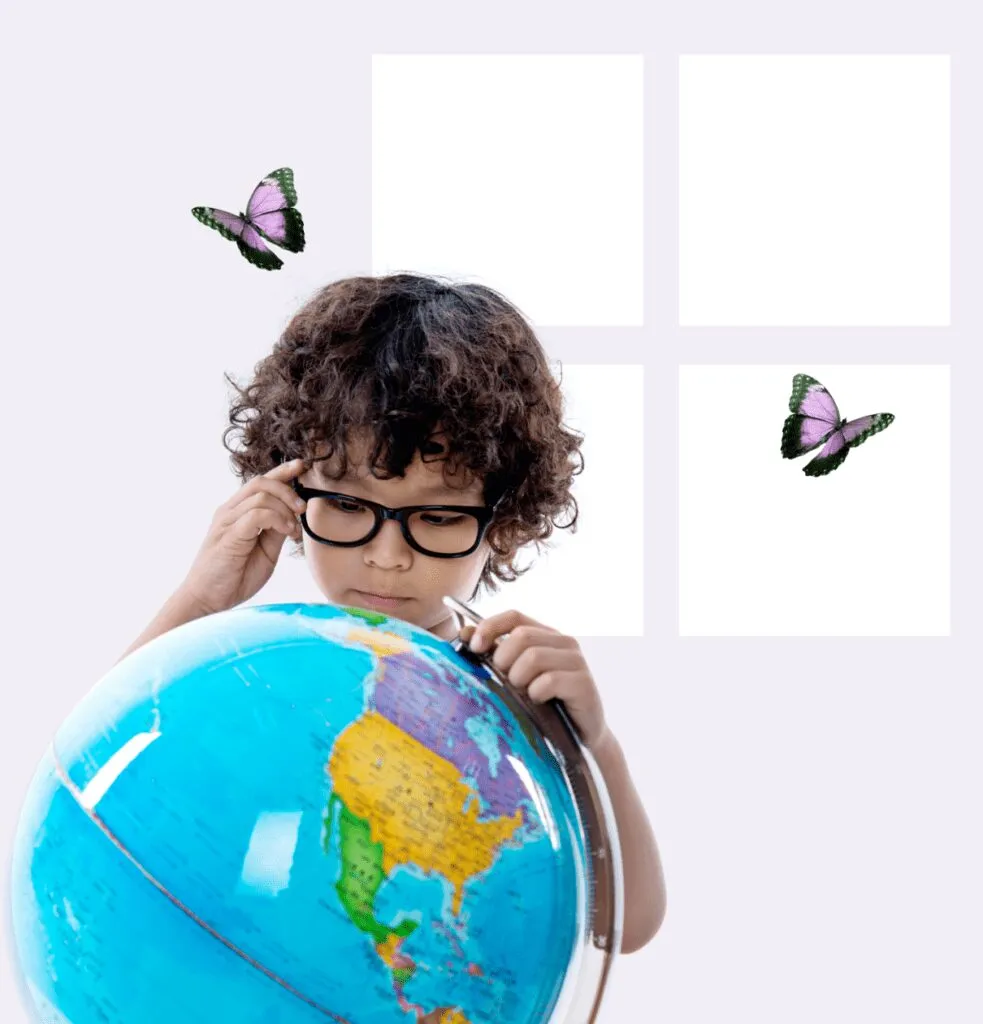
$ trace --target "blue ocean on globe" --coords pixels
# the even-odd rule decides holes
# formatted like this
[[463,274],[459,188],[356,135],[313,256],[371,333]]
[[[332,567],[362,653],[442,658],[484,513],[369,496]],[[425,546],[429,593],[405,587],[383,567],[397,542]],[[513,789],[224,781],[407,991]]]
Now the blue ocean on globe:
[[182,625],[130,654],[97,683],[58,730],[29,787],[16,835],[11,880],[12,925],[25,994],[37,1019],[48,1024],[325,1024],[543,1024],[566,998],[584,926],[586,845],[570,789],[547,743],[497,695],[486,671],[425,630],[382,614],[327,604],[271,604],[238,608]]

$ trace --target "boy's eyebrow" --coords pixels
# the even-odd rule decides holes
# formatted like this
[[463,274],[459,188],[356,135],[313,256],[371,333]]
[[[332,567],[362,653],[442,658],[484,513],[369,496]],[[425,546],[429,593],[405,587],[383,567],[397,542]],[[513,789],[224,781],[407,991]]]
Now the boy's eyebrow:
[[[469,496],[458,490],[453,489],[443,481],[435,481],[431,483],[421,485],[416,489],[423,494],[430,495],[447,495],[451,500],[446,503],[453,504],[458,503],[458,499],[465,499]],[[333,478],[321,473],[320,468],[315,465],[314,470],[315,476],[324,482],[333,485],[341,483],[365,483],[370,478],[356,476],[350,471],[340,478]]]

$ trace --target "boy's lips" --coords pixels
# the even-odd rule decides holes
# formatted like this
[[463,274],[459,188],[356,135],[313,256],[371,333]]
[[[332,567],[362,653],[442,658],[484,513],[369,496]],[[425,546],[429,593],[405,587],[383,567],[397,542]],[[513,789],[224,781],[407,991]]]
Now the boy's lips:
[[397,604],[410,599],[408,597],[391,593],[381,593],[359,590],[355,590],[355,593],[364,598],[371,600],[393,604]]

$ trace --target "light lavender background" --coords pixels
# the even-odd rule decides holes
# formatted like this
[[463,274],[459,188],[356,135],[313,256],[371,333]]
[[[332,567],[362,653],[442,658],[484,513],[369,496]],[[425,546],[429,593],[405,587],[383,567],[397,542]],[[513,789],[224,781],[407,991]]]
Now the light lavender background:
[[[234,484],[218,439],[226,416],[221,369],[245,374],[314,287],[347,273],[383,271],[372,248],[372,54],[619,54],[642,63],[640,319],[625,295],[622,317],[540,320],[543,342],[562,363],[644,365],[645,637],[584,637],[583,645],[659,836],[669,891],[669,916],[653,944],[619,963],[603,1020],[808,1022],[979,1021],[983,847],[976,808],[981,764],[975,634],[981,522],[973,416],[978,405],[981,253],[979,103],[982,92],[979,25],[968,4],[944,3],[913,10],[882,3],[832,2],[810,11],[773,3],[636,6],[623,1],[583,11],[556,3],[467,8],[451,3],[354,7],[167,4],[150,10],[121,4],[5,9],[2,28],[6,203],[2,324],[7,390],[0,417],[10,456],[4,490],[6,693],[0,724],[0,854],[5,872],[16,815],[33,765],[63,717],[141,629],[180,579],[213,510]],[[677,385],[679,364],[787,365],[929,363],[952,366],[951,637],[678,637]],[[678,327],[679,54],[951,54],[951,326]],[[190,218],[190,205],[242,204],[255,177],[285,162],[297,170],[305,220],[325,226],[278,274],[261,274]],[[70,540],[53,533],[55,491],[78,493],[88,515],[83,535]],[[20,1022],[5,919],[0,972],[0,1019]],[[417,111],[418,161],[429,139],[463,128],[437,106]],[[596,267],[618,280],[632,269],[615,247],[598,253]],[[481,184],[454,200],[457,218],[485,202]],[[541,265],[556,310],[563,301],[548,250]],[[534,313],[536,292],[489,279]],[[888,432],[851,455],[849,470],[888,442]],[[262,600],[317,595],[277,591],[279,571]],[[583,204],[603,204],[608,185],[603,177]],[[473,256],[449,272],[486,275]],[[525,145],[501,128],[497,146]],[[147,488],[137,517],[132,501],[137,486]],[[515,238],[523,254],[542,238]]]

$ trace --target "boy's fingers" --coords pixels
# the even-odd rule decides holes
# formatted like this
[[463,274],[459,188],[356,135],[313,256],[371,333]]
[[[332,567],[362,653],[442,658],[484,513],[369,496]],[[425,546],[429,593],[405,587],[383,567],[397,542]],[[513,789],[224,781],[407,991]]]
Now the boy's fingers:
[[288,479],[292,476],[302,471],[306,461],[302,458],[298,458],[286,462],[282,462],[263,475],[279,479]]
[[246,498],[256,493],[257,489],[270,490],[262,484],[264,480],[284,481],[284,488],[280,487],[279,482],[272,493],[277,493],[288,507],[296,507],[296,500],[299,496],[285,482],[298,475],[305,470],[305,460],[299,458],[278,465],[266,472],[250,479],[231,495],[219,508],[219,514],[233,510]]
[[559,655],[565,662],[570,657],[575,656],[576,641],[557,632],[543,628],[532,628],[526,633],[516,631],[496,642],[492,658],[494,666],[507,673],[524,653],[531,650],[537,652],[536,656],[542,661],[550,661]]
[[270,494],[279,500],[291,516],[296,516],[305,510],[306,504],[293,487],[291,479],[304,469],[301,465],[289,471],[287,463],[266,473],[253,478],[242,487],[223,505],[221,510],[225,513],[242,511],[247,502],[255,502],[257,495]]
[[488,648],[498,638],[510,632],[521,625],[535,626],[551,633],[559,634],[559,631],[545,625],[516,610],[510,610],[487,617],[480,623],[471,639],[470,648],[474,651],[479,652]]

